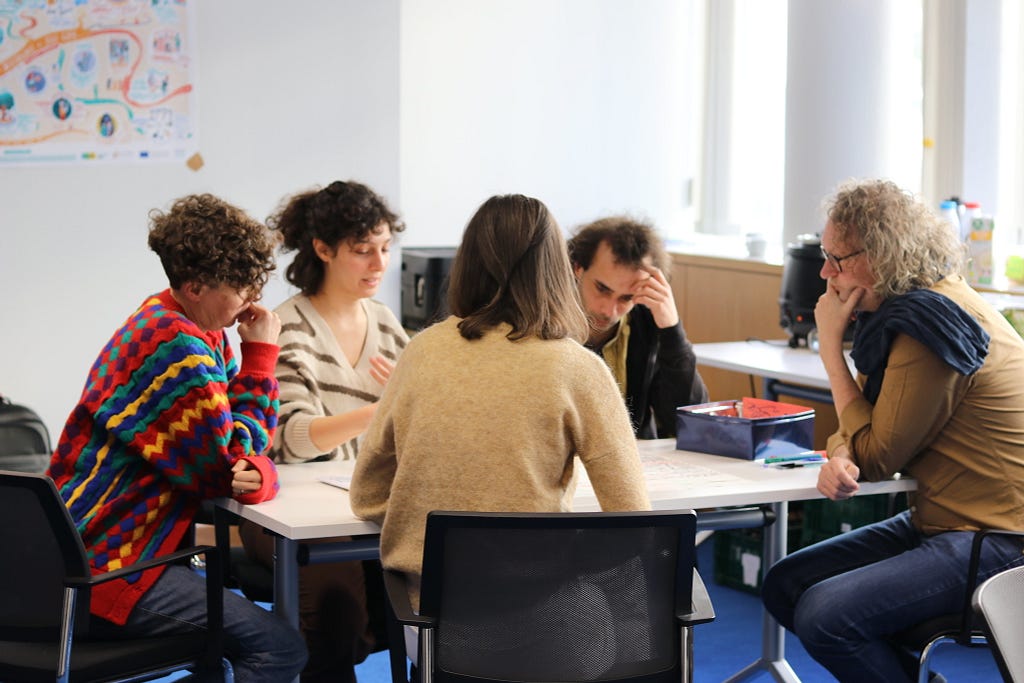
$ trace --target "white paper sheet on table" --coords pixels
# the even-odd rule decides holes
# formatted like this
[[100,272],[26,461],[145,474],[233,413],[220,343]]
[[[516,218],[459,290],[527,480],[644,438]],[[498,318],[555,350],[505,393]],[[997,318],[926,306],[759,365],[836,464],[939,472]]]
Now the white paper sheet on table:
[[[733,490],[737,483],[745,481],[739,477],[687,461],[686,457],[680,451],[669,454],[661,453],[645,453],[641,451],[640,455],[649,493],[664,491],[675,493],[691,488],[698,488],[703,492],[709,492],[721,489]],[[593,495],[593,488],[586,475],[585,468],[578,462],[579,471],[577,489],[577,495]]]
[[351,482],[351,475],[335,475],[333,476],[329,476],[319,477],[318,480],[322,482],[345,490],[349,490]]

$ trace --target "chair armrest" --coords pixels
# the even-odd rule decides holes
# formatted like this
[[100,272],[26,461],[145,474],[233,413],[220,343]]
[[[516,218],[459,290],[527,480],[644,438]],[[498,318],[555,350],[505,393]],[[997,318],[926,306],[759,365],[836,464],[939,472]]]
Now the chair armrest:
[[79,587],[95,585],[134,574],[145,570],[183,560],[198,554],[214,554],[218,550],[213,546],[204,545],[183,549],[164,555],[137,563],[106,573],[84,577],[66,577],[63,585],[70,587]]
[[203,659],[203,670],[213,672],[221,670],[224,646],[223,613],[224,591],[222,584],[223,568],[222,555],[216,547],[204,545],[180,550],[107,573],[86,577],[65,577],[63,584],[76,593],[84,589],[85,601],[89,600],[91,587],[112,580],[137,573],[151,568],[167,565],[200,554],[206,554],[205,586],[206,590],[207,620],[207,647]]
[[710,622],[715,619],[714,609],[705,586],[697,570],[693,569],[693,582],[690,602],[691,608],[689,612],[679,613],[676,616],[682,626],[687,627]]
[[436,625],[436,621],[433,617],[420,615],[413,611],[408,595],[407,581],[402,573],[392,570],[384,570],[383,575],[385,587],[389,602],[397,621],[402,624],[431,628]]

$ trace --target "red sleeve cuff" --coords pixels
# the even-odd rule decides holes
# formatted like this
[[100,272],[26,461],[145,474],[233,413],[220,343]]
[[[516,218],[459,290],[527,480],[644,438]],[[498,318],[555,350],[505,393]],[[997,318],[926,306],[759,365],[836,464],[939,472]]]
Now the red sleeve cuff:
[[261,488],[255,491],[235,496],[236,500],[243,504],[255,504],[274,499],[279,489],[276,467],[271,459],[265,456],[247,456],[242,459],[250,462],[252,466],[260,472],[262,479]]
[[242,358],[240,372],[242,374],[262,376],[273,376],[280,348],[279,345],[262,342],[241,342],[241,349]]

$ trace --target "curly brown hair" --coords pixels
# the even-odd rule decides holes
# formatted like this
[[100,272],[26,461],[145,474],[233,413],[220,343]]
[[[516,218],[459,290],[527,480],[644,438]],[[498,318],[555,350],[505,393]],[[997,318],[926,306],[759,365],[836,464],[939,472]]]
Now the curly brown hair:
[[248,290],[253,294],[259,294],[275,266],[273,258],[275,243],[265,226],[238,208],[210,194],[197,194],[178,198],[166,212],[155,209],[150,212],[149,246],[159,257],[172,288],[177,289],[190,282],[213,286],[225,284],[239,290]]
[[962,270],[965,253],[964,247],[945,222],[927,205],[891,181],[883,180],[859,180],[845,183],[838,188],[834,196],[826,200],[826,214],[834,227],[837,239],[844,245],[855,247],[859,244],[866,251],[875,279],[874,291],[885,299],[914,290],[930,287],[947,275],[958,273]]
[[615,264],[637,268],[643,267],[645,259],[649,258],[653,265],[669,276],[669,259],[662,240],[653,226],[646,222],[626,216],[619,215],[603,218],[582,226],[578,229],[568,243],[569,256],[574,267],[579,267],[585,270],[589,269],[598,248],[603,241],[610,246]]
[[315,252],[313,240],[318,239],[335,249],[344,241],[354,242],[365,239],[371,233],[377,234],[381,223],[389,225],[392,236],[404,230],[404,225],[383,199],[367,186],[354,181],[334,181],[325,188],[308,191],[283,200],[276,212],[267,219],[268,226],[282,235],[284,251],[297,251],[296,255],[285,271],[286,279],[308,296],[317,294],[324,279],[325,265]]

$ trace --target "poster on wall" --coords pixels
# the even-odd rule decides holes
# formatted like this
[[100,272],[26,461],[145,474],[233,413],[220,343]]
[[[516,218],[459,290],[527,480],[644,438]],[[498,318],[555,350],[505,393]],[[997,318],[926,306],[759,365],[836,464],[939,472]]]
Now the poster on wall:
[[196,38],[194,1],[178,0],[0,0],[0,166],[183,161],[197,150]]

